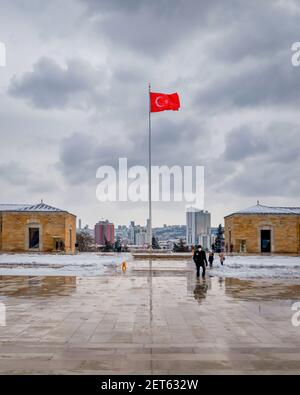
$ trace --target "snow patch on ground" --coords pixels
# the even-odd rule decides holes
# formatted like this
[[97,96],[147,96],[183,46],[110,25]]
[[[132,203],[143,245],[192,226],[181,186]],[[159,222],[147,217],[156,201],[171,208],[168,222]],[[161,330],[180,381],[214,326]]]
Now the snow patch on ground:
[[[134,258],[129,254],[117,254],[105,255],[94,253],[82,253],[77,255],[29,254],[0,254],[0,275],[55,276],[100,276],[104,274],[112,274],[121,270],[121,264],[125,259],[128,263]],[[208,271],[208,274],[214,276],[236,278],[277,278],[300,279],[300,257],[296,256],[227,256],[223,267],[220,265],[218,256],[216,256],[213,269]],[[180,261],[174,261],[170,260],[164,261],[157,260],[153,265],[162,270],[166,267],[181,268],[186,269],[187,259]],[[149,262],[146,260],[142,261],[133,261],[137,269],[148,268]],[[194,264],[191,260],[188,266],[194,269]]]
[[92,253],[82,253],[77,255],[43,254],[0,254],[0,275],[15,275],[38,276],[97,276],[102,275],[107,271],[114,271],[120,266],[123,260],[130,260],[130,254],[123,254],[103,255]]
[[296,256],[227,256],[223,266],[220,265],[218,257],[215,258],[214,267],[210,272],[210,274],[222,277],[247,278],[300,278],[300,257]]

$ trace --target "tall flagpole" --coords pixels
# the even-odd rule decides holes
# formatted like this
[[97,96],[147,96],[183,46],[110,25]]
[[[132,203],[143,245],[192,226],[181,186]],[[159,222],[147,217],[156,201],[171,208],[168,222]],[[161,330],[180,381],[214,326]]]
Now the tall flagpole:
[[152,180],[151,169],[152,165],[151,154],[151,99],[150,95],[151,91],[151,85],[149,82],[149,157],[148,172],[149,188],[148,186],[149,192],[149,244],[150,252],[152,252]]
[[[149,282],[150,296],[149,304],[150,310],[150,328],[151,342],[153,342],[152,322],[153,320],[153,301],[152,272],[152,217],[152,170],[151,172],[152,164],[151,149],[152,144],[151,139],[151,85],[149,82],[149,166],[148,170],[149,190],[149,250],[150,254],[149,265]],[[153,373],[153,363],[151,358],[151,373]],[[152,347],[151,352],[152,354]]]

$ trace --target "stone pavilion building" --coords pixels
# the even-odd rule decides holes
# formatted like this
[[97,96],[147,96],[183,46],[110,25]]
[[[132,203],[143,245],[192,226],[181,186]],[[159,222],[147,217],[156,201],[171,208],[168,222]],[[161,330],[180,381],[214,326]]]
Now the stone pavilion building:
[[227,251],[239,253],[256,253],[300,254],[300,207],[272,207],[260,205],[258,201],[258,205],[239,211],[235,212],[225,217],[225,242]]
[[34,205],[28,205],[0,204],[0,252],[55,252],[59,251],[69,253],[75,253],[76,233],[76,216],[65,211],[42,203]]

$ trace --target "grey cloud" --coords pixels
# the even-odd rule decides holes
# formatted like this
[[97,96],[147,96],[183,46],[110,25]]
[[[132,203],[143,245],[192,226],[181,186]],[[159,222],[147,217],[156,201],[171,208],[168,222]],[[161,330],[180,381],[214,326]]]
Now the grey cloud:
[[[272,1],[260,1],[244,2],[234,9],[230,8],[230,13],[224,14],[230,21],[229,29],[224,26],[225,33],[217,46],[213,47],[214,55],[218,57],[220,61],[225,61],[235,65],[240,61],[246,58],[250,61],[252,59],[260,60],[265,58],[270,60],[279,53],[283,51],[289,51],[292,43],[300,36],[299,15],[290,9],[286,4],[271,0]],[[211,51],[212,47],[207,49]]]
[[206,108],[215,111],[224,110],[230,108],[246,107],[253,108],[261,106],[299,106],[300,102],[300,73],[299,69],[291,67],[290,52],[286,51],[284,55],[274,59],[271,59],[263,64],[258,63],[246,70],[241,70],[237,67],[233,76],[225,72],[220,79],[213,82],[199,93],[196,101]]
[[[234,193],[243,196],[260,196],[267,197],[276,196],[283,197],[300,195],[300,183],[299,175],[300,159],[298,153],[300,149],[300,126],[286,123],[276,124],[273,123],[265,127],[261,125],[250,125],[246,128],[229,133],[226,143],[224,154],[221,159],[224,170],[221,170],[219,177],[220,186],[223,192]],[[233,168],[231,174],[225,173],[228,166]],[[231,167],[234,161],[235,167]],[[245,130],[247,133],[247,138],[245,135]]]
[[[235,196],[299,196],[299,125],[279,122],[289,112],[295,120],[300,103],[300,68],[291,67],[291,44],[300,38],[299,12],[292,12],[286,1],[205,0],[74,0],[70,0],[59,9],[57,1],[45,8],[37,0],[25,2],[17,0],[16,6],[5,5],[3,14],[9,22],[19,12],[14,22],[23,21],[28,28],[16,26],[13,39],[34,42],[29,59],[39,59],[31,70],[21,64],[21,55],[15,53],[15,78],[10,81],[8,98],[1,94],[1,107],[4,100],[5,123],[2,131],[18,137],[18,144],[8,143],[8,139],[1,144],[2,154],[10,146],[11,154],[26,162],[26,155],[45,155],[46,163],[57,163],[56,168],[48,172],[44,163],[39,170],[45,174],[43,184],[35,172],[22,171],[19,164],[0,165],[1,182],[13,198],[17,187],[31,189],[32,195],[46,190],[49,177],[65,189],[65,196],[73,196],[81,189],[92,191],[96,181],[95,174],[99,165],[116,165],[118,157],[127,157],[130,165],[147,163],[148,144],[147,127],[147,81],[151,80],[157,89],[164,91],[178,90],[184,100],[181,113],[168,113],[153,115],[153,164],[204,164],[206,168],[207,199],[219,199],[224,207],[223,194],[229,198]],[[223,130],[214,131],[207,125],[214,125],[218,116],[222,119],[228,108],[234,119],[225,121]],[[265,116],[262,110],[267,107],[266,122],[273,117],[273,125],[263,125],[256,122]],[[47,142],[40,140],[40,131],[51,134],[51,151]],[[51,111],[37,113],[36,109],[50,110],[59,109],[64,110],[52,117]],[[56,61],[50,58],[40,58],[42,53],[55,54]],[[104,68],[91,65],[89,53],[94,63],[98,58]],[[254,120],[246,122],[249,107]],[[7,86],[8,67],[4,75],[3,86]],[[19,105],[17,98],[26,101],[30,106]],[[34,141],[39,141],[39,150],[31,148]],[[92,208],[85,208],[90,216],[95,216]],[[114,208],[106,216],[116,214]],[[81,132],[69,135],[74,129]],[[70,112],[67,109],[87,111]],[[65,12],[69,19],[65,25]],[[229,125],[237,125],[233,131]]]
[[[298,21],[298,15],[289,8],[275,1],[257,1],[247,2],[239,0],[226,1],[226,6],[219,1],[200,1],[192,0],[188,2],[180,0],[154,1],[106,1],[80,0],[89,10],[93,22],[97,27],[99,34],[108,38],[112,47],[120,47],[139,52],[137,56],[150,57],[160,64],[176,45],[179,59],[188,55],[193,63],[198,64],[198,55],[190,44],[197,40],[204,42],[209,39],[204,49],[205,57],[198,67],[202,70],[208,69],[208,83],[200,84],[195,102],[200,104],[211,112],[222,110],[232,107],[249,107],[283,105],[299,105],[299,91],[300,87],[299,70],[291,67],[291,45],[300,35],[300,27]],[[197,71],[197,75],[190,75],[188,79],[195,79],[195,86],[204,77]],[[182,77],[180,62],[172,68],[177,70],[178,82]],[[124,74],[124,82],[130,75],[130,70]],[[181,42],[186,45],[181,47]]]
[[29,174],[28,173],[24,168],[23,166],[16,162],[11,162],[7,163],[1,163],[0,166],[0,176],[2,181],[5,181],[13,185],[26,185],[30,180]]
[[[294,167],[287,163],[275,167],[274,164],[266,163],[262,160],[256,161],[253,160],[248,162],[240,173],[235,176],[226,186],[225,190],[232,193],[234,192],[241,196],[266,197],[280,197],[299,196],[300,192],[299,179],[298,171]],[[298,169],[300,163],[297,163]]]
[[48,193],[52,191],[57,190],[57,185],[53,183],[53,181],[49,179],[45,179],[42,174],[38,174],[32,171],[26,167],[26,165],[18,162],[12,161],[5,163],[0,163],[0,176],[1,184],[5,184],[10,186],[10,188],[15,188],[16,191],[21,189],[31,193],[40,193],[38,194]]
[[[119,157],[127,157],[129,166],[138,165],[148,166],[148,134],[147,123],[142,131],[139,128],[135,129],[125,142],[109,138],[109,134],[102,130],[101,137],[95,137],[95,134],[84,132],[77,132],[62,141],[60,148],[59,162],[57,163],[57,167],[61,172],[65,178],[66,182],[78,184],[95,183],[95,175],[98,167],[104,165],[108,165],[117,167]],[[202,165],[209,154],[208,146],[209,136],[205,127],[194,122],[187,120],[180,122],[171,121],[168,119],[161,119],[160,122],[153,125],[153,137],[152,141],[153,149],[153,165]]]
[[278,163],[292,163],[299,159],[300,141],[300,126],[289,123],[278,122],[265,125],[259,123],[247,124],[231,131],[226,136],[226,144],[222,160],[229,161],[235,161],[246,160],[251,157],[255,159],[262,158],[265,162]]
[[106,0],[79,0],[87,7],[88,13],[93,21],[95,28],[101,35],[105,35],[113,45],[128,48],[146,56],[160,55],[175,45],[180,43],[196,30],[202,30],[210,24],[212,13],[214,11],[218,11],[219,5],[219,1],[207,1],[189,0],[188,4],[183,0],[162,0],[148,1],[144,0],[140,1],[136,0],[128,1],[115,0],[107,2]]
[[79,58],[66,61],[66,67],[62,67],[52,59],[44,57],[34,64],[32,71],[25,73],[19,78],[15,77],[11,80],[8,92],[12,96],[24,99],[37,108],[48,109],[62,109],[69,107],[85,108],[96,99],[101,100],[102,94],[99,85],[103,80],[103,70],[97,70],[87,62]]
[[246,57],[260,57],[271,56],[284,48],[289,48],[291,43],[296,40],[300,32],[298,21],[298,15],[285,5],[273,0],[255,0],[248,2],[241,0],[229,0],[225,3],[219,0],[156,0],[152,1],[142,0],[114,0],[110,1],[102,0],[78,0],[86,6],[91,20],[100,34],[108,38],[113,45],[128,48],[146,56],[152,57],[158,54],[163,55],[176,45],[178,47],[181,42],[185,42],[187,48],[191,39],[203,40],[217,34],[217,38],[206,48],[206,54],[213,59],[217,57],[222,61],[236,62]]
[[125,0],[127,1],[119,0],[106,1],[104,0],[82,0],[82,2],[86,4],[90,10],[94,12],[99,10],[106,11],[116,11],[128,12],[135,11],[142,7],[143,6],[147,5],[148,1],[149,0]]
[[247,125],[231,131],[227,136],[226,143],[226,148],[224,154],[224,159],[231,161],[237,161],[253,156],[263,153],[269,148],[265,140],[263,135],[254,134],[256,133]]
[[61,172],[68,184],[93,184],[96,180],[96,172],[99,166],[104,165],[117,165],[118,158],[123,156],[126,157],[128,152],[126,147],[123,144],[122,148],[118,145],[118,141],[108,141],[104,142],[96,138],[91,133],[84,133],[76,132],[62,141],[60,149],[59,160],[57,167]]

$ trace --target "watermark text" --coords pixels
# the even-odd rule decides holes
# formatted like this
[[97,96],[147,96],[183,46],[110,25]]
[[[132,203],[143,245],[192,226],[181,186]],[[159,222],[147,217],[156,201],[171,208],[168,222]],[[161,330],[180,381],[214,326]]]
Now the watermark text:
[[294,42],[291,47],[291,49],[292,53],[293,53],[291,58],[291,62],[294,67],[299,67],[300,65],[300,42]]
[[[153,202],[184,202],[195,205],[200,209],[204,207],[204,166],[183,166],[175,165],[171,167],[164,165],[162,166],[152,166],[151,171],[151,185],[152,191],[151,196]],[[97,171],[96,178],[101,180],[97,187],[96,193],[97,199],[101,202],[125,202],[129,201],[134,202],[148,202],[149,197],[148,182],[148,169],[144,166],[133,166],[128,169],[128,162],[127,158],[119,158],[119,168],[116,169],[112,166],[100,166]]]
[[0,327],[5,327],[6,325],[6,307],[4,303],[2,302],[0,302]]
[[293,310],[291,311],[295,311],[295,312],[292,317],[291,321],[293,326],[295,327],[299,327],[300,325],[300,302],[297,302],[293,304],[291,309]]

